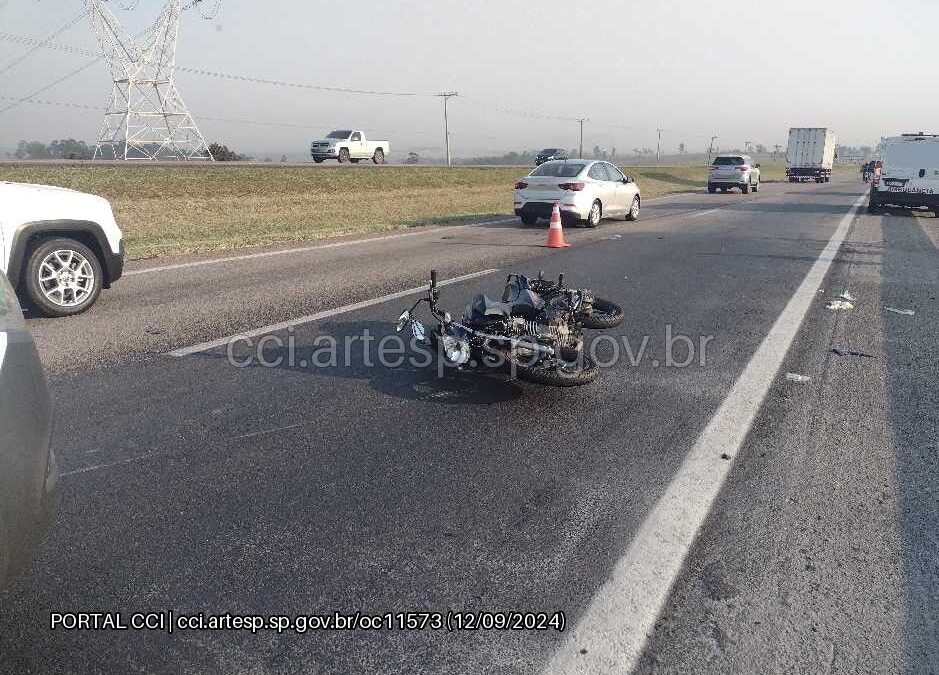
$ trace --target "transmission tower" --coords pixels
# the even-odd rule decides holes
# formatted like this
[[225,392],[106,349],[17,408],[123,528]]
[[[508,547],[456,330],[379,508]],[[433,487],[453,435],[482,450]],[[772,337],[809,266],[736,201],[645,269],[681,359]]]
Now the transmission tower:
[[104,53],[109,62],[113,83],[112,92],[96,146],[95,159],[104,157],[103,150],[110,148],[114,158],[129,160],[213,160],[207,145],[175,85],[175,59],[181,9],[180,0],[169,0],[152,26],[137,37],[131,36],[103,0],[85,0],[86,7]]

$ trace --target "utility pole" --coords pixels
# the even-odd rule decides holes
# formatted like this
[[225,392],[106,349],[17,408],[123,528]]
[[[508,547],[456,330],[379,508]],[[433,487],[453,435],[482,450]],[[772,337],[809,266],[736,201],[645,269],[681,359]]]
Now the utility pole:
[[773,162],[775,163],[777,159],[777,155],[778,155],[781,149],[781,145],[777,143],[774,146]]
[[719,138],[716,134],[711,137],[708,153],[708,165],[712,164],[711,163],[712,154],[714,149],[714,141]]
[[584,123],[590,120],[587,118],[579,118],[577,121],[579,122],[580,128],[579,156],[581,160],[583,157],[583,135]]
[[446,156],[448,167],[452,167],[450,136],[448,121],[448,102],[450,98],[458,96],[459,92],[444,92],[437,95],[443,99],[444,105],[445,138]]
[[661,154],[661,148],[662,134],[665,129],[659,128],[657,130],[658,138],[657,142],[656,161],[656,166],[659,166],[660,162]]
[[745,150],[746,154],[750,154],[751,152],[751,148],[753,144],[751,141],[745,141]]

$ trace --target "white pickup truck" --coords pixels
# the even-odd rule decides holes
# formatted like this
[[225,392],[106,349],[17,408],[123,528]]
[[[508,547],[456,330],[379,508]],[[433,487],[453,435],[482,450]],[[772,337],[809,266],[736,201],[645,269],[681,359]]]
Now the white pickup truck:
[[0,268],[21,297],[31,302],[34,307],[49,316],[65,316],[77,314],[89,308],[98,297],[102,288],[108,288],[121,277],[124,263],[124,243],[122,233],[115,220],[110,203],[104,198],[59,187],[0,182]]
[[370,159],[376,164],[384,164],[386,155],[390,152],[390,143],[386,141],[369,141],[361,130],[333,130],[325,138],[311,142],[311,155],[314,162],[321,163],[328,159],[338,160],[340,163],[357,162]]

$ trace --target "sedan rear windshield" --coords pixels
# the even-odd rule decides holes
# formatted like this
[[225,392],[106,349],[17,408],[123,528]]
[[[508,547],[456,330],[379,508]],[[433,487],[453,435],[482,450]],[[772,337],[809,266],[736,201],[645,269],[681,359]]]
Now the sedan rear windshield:
[[743,157],[731,157],[719,157],[715,158],[713,164],[717,166],[736,166],[745,164]]
[[326,138],[339,139],[346,139],[352,134],[352,130],[336,130],[329,133]]
[[585,165],[581,163],[554,162],[541,165],[530,174],[533,176],[541,176],[565,178],[572,178],[578,176],[583,170]]
[[556,148],[547,148],[543,150],[542,150],[540,154],[543,155],[552,155],[556,154],[561,151],[560,150]]

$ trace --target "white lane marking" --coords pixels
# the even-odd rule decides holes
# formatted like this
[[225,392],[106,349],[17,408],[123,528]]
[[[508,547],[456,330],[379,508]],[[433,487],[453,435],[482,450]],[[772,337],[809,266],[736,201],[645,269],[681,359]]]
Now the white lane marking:
[[5,358],[5,353],[7,348],[8,336],[6,331],[0,331],[0,367],[1,369]]
[[381,242],[423,235],[430,235],[446,231],[451,231],[456,227],[479,227],[510,223],[514,222],[515,218],[479,223],[462,224],[446,227],[386,235],[361,239],[320,244],[301,247],[203,260],[158,266],[136,270],[125,271],[123,276],[127,277],[197,267],[233,262],[267,258],[292,254],[298,254],[377,242]]
[[[422,235],[430,235],[446,231],[451,231],[457,227],[481,227],[505,224],[516,222],[516,217],[477,223],[454,224],[449,226],[401,233],[397,233],[361,239],[312,245],[279,250],[232,256],[158,266],[135,270],[127,270],[123,272],[124,277],[144,275],[154,273],[247,260],[269,258],[283,255],[304,253],[370,243],[380,242]],[[674,196],[678,196],[690,193],[678,193],[674,195],[667,195],[646,200],[646,202],[659,201]]]
[[542,673],[546,675],[578,673],[592,674],[629,673],[634,669],[681,569],[684,559],[721,488],[809,308],[817,297],[817,292],[842,244],[865,197],[861,196],[842,220],[826,246],[721,405],[697,440],[665,492],[649,513],[607,580],[597,592],[576,626],[567,636]]
[[98,470],[126,464],[142,460],[157,455],[164,454],[169,451],[155,451],[123,460],[97,465],[58,474],[59,478],[63,478],[86,473]]
[[704,211],[693,214],[688,218],[697,218],[711,214],[720,211],[726,207],[717,207],[719,208],[714,208]]
[[[172,351],[168,354],[175,357],[182,357],[224,346],[236,339],[253,338],[331,317],[376,305],[392,300],[398,299],[426,291],[428,286],[422,286],[363,301],[273,324]],[[438,286],[446,286],[494,273],[498,269],[489,269],[438,282]]]

